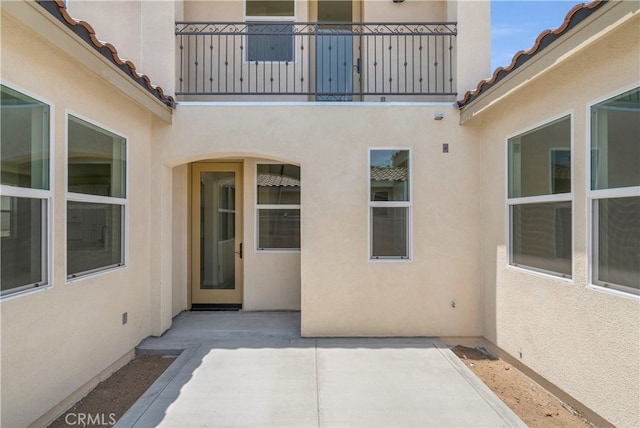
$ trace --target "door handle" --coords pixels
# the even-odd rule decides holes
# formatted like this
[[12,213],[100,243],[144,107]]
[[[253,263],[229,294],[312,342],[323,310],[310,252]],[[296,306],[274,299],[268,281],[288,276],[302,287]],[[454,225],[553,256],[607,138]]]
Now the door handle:
[[234,253],[238,254],[240,259],[244,258],[243,257],[243,243],[240,243],[239,246],[239,251],[238,251]]
[[356,60],[356,64],[352,66],[359,75],[361,71],[361,60],[362,59],[358,58]]

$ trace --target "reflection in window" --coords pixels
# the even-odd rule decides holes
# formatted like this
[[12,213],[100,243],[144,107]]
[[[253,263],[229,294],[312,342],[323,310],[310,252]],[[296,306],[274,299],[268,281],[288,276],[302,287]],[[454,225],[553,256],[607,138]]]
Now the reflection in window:
[[409,221],[411,204],[410,193],[410,167],[409,150],[377,150],[370,150],[370,189],[369,196],[371,239],[370,258],[375,259],[409,259]]
[[640,196],[640,96],[640,88],[635,88],[591,107],[591,190],[589,194],[592,208],[592,279],[594,284],[616,289],[634,294],[640,294]]
[[0,135],[2,143],[0,147],[0,163],[1,181],[3,185],[15,186],[34,189],[49,189],[49,106],[36,100],[4,86],[1,86]]
[[100,204],[69,201],[67,205],[67,275],[73,277],[79,273],[89,273],[100,269],[122,265],[122,231],[123,209],[121,205]]
[[4,296],[47,284],[49,259],[47,238],[49,201],[51,196],[49,181],[50,169],[50,107],[45,104],[4,85],[0,85],[0,175],[3,188],[0,200],[0,273],[1,295]]
[[294,0],[246,0],[246,16],[267,16],[271,17],[278,16],[294,16]]
[[45,284],[47,280],[46,269],[47,258],[46,251],[46,200],[29,198],[2,196],[0,198],[2,207],[9,208],[2,211],[2,230],[3,234],[1,245],[1,285],[2,295]]
[[512,256],[511,261],[513,265],[517,266],[538,268],[543,271],[554,272],[567,276],[571,275],[572,234],[571,219],[571,202],[566,202],[553,203],[521,204],[512,206],[511,216],[512,234]]
[[69,192],[112,197],[124,198],[126,194],[125,165],[125,139],[80,119],[70,116],[69,121],[68,170],[68,186]]
[[88,122],[72,116],[68,116],[68,156],[67,245],[67,277],[71,278],[105,269],[124,265],[124,228],[126,197],[126,142],[124,138]]
[[572,277],[572,198],[571,169],[572,165],[571,146],[571,117],[567,116],[508,139],[508,193],[509,215],[509,264],[516,266],[567,277]]
[[258,240],[257,245],[259,250],[265,250],[300,249],[300,166],[288,164],[257,164],[257,214]]

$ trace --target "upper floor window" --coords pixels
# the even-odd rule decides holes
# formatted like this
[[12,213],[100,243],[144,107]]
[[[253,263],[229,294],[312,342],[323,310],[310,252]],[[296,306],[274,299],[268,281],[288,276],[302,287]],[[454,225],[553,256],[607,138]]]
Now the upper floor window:
[[410,222],[412,202],[411,197],[410,170],[410,151],[405,149],[371,149],[369,155],[369,212],[370,234],[370,259],[410,259]]
[[269,250],[300,249],[300,166],[285,164],[257,164],[257,244],[258,250]]
[[636,88],[591,106],[591,143],[590,158],[591,174],[589,200],[591,211],[591,228],[592,280],[594,284],[616,289],[634,294],[640,294],[640,88]]
[[67,277],[71,278],[124,264],[124,227],[126,199],[126,140],[122,137],[88,122],[73,116],[68,116],[68,158],[67,235]]
[[251,17],[293,17],[294,15],[295,4],[294,0],[246,0],[246,16]]
[[246,0],[247,32],[247,45],[246,60],[256,62],[285,62],[294,60],[294,36],[293,19],[295,12],[295,0]]
[[49,280],[49,251],[48,239],[50,202],[51,198],[50,183],[50,107],[46,104],[6,86],[0,84],[0,121],[1,125],[0,148],[0,174],[1,178],[0,215],[1,294],[4,296],[48,284]]
[[567,277],[572,276],[572,244],[571,117],[566,116],[508,139],[508,196],[507,201],[509,209],[509,261],[511,265]]

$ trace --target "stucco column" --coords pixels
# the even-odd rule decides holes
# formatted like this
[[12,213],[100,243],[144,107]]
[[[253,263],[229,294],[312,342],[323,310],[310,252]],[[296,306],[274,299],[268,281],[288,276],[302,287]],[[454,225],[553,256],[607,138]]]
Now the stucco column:
[[150,335],[159,336],[171,326],[172,316],[172,189],[173,176],[172,169],[163,164],[160,150],[152,150],[152,159],[150,171],[152,187],[150,191],[151,212],[149,224],[150,230],[150,262],[149,266],[150,272]]
[[458,30],[456,50],[456,85],[459,98],[467,91],[475,88],[480,80],[491,77],[491,1],[471,1],[449,0],[447,7],[447,20],[456,21]]

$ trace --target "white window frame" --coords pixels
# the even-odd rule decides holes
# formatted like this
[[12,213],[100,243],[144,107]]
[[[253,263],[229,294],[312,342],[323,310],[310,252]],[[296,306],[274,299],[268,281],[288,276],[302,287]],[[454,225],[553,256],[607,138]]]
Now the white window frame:
[[[247,15],[247,0],[243,0],[243,9],[244,21],[247,26],[258,24],[258,25],[263,24],[267,25],[271,23],[288,23],[295,26],[297,19],[297,0],[293,0],[294,10],[292,16],[271,16]],[[268,63],[278,64],[277,65],[297,62],[296,47],[296,36],[292,34],[293,44],[292,60],[288,61],[271,61],[257,60],[258,63],[263,66]],[[255,64],[255,60],[251,61],[248,59],[249,49],[248,34],[243,37],[243,43],[245,47],[242,60],[245,65]]]
[[[71,110],[65,110],[65,140],[64,163],[65,214],[64,229],[65,278],[67,284],[91,277],[108,273],[117,270],[123,269],[128,266],[129,230],[129,208],[130,182],[129,167],[130,163],[129,150],[129,140],[128,136],[114,129]],[[125,140],[125,198],[109,197],[69,192],[68,187],[69,161],[68,163],[69,149],[69,126],[70,116],[81,120],[105,131],[112,133]],[[115,205],[120,206],[122,211],[121,252],[122,263],[102,267],[70,275],[67,271],[68,245],[68,229],[67,231],[68,202],[74,202]]]
[[[368,260],[371,262],[411,262],[413,254],[412,247],[413,242],[412,237],[413,233],[412,228],[413,194],[413,149],[410,147],[369,147],[367,150],[367,195],[366,193],[368,208]],[[371,151],[381,151],[383,150],[408,151],[409,169],[408,167],[409,201],[371,201]],[[372,255],[373,249],[373,208],[407,208],[407,220],[406,235],[407,257],[387,256],[381,257]]]
[[[575,219],[574,194],[575,190],[574,143],[574,110],[568,110],[508,135],[505,139],[505,232],[506,259],[505,263],[508,269],[512,269],[574,283],[575,269]],[[509,147],[509,140],[559,120],[567,117],[570,121],[570,141],[571,171],[571,191],[567,193],[509,198],[510,181]],[[572,238],[571,249],[572,253],[571,262],[571,271],[570,275],[529,266],[512,263],[513,258],[512,231],[512,206],[539,203],[552,203],[556,202],[569,202],[571,206]],[[552,147],[550,151],[559,149],[557,147]]]
[[55,115],[53,102],[42,97],[20,86],[4,80],[0,80],[0,84],[17,92],[41,102],[49,107],[49,116],[48,120],[49,130],[49,139],[48,143],[49,153],[48,178],[49,190],[27,188],[0,184],[0,195],[4,196],[33,199],[38,199],[43,201],[42,213],[44,217],[42,228],[42,239],[45,243],[42,247],[42,264],[47,266],[42,266],[43,282],[18,287],[4,295],[0,296],[0,300],[4,301],[31,293],[48,289],[53,287],[54,269],[53,244],[53,226],[54,222],[53,197],[55,187],[52,161],[55,151],[55,138],[54,119]]
[[624,297],[640,300],[639,291],[622,285],[605,283],[597,280],[598,268],[598,249],[594,248],[594,244],[597,237],[596,229],[598,225],[597,200],[630,197],[640,197],[640,186],[606,189],[592,190],[592,138],[591,131],[592,121],[591,108],[596,105],[636,88],[640,88],[640,80],[586,103],[585,114],[585,144],[586,148],[585,165],[586,170],[585,179],[585,187],[587,195],[586,208],[586,237],[588,268],[588,287],[597,290]]
[[[254,169],[255,177],[255,183],[254,190],[255,196],[254,201],[255,211],[255,226],[254,230],[255,234],[255,251],[261,253],[266,253],[270,252],[277,253],[300,253],[301,248],[261,248],[259,245],[259,238],[260,234],[259,225],[259,211],[262,209],[286,210],[297,209],[301,211],[301,204],[258,204],[258,165],[292,165],[300,167],[294,163],[266,161],[257,161]],[[302,184],[299,189],[302,193]]]

